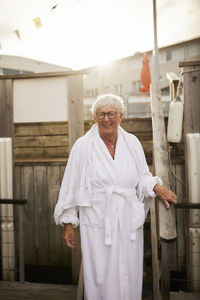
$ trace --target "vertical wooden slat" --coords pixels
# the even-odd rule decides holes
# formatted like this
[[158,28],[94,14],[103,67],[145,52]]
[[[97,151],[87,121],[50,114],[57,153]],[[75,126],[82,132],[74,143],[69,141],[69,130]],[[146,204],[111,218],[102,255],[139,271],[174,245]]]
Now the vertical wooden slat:
[[47,174],[48,198],[48,211],[47,215],[48,225],[48,242],[49,246],[48,251],[48,264],[51,265],[62,265],[62,256],[60,255],[62,252],[62,243],[61,230],[60,226],[55,226],[55,221],[54,223],[53,215],[56,203],[57,203],[58,195],[60,187],[60,170],[59,166],[48,166],[47,170]]
[[[178,270],[184,270],[186,262],[186,256],[185,258],[186,248],[186,227],[184,215],[184,210],[182,209],[178,209],[177,212],[177,258]],[[176,179],[176,193],[178,200],[178,202],[185,202],[185,187],[180,181]],[[184,165],[176,165],[176,176],[184,183],[185,180],[184,175]]]
[[22,284],[25,280],[25,272],[24,255],[24,233],[23,218],[24,214],[23,211],[24,207],[20,205],[19,207],[18,205],[18,214],[19,220],[18,218],[19,226],[19,279]]
[[27,205],[25,205],[24,210],[24,242],[25,264],[36,264],[35,247],[35,207],[34,186],[34,178],[33,167],[31,166],[21,166],[21,197],[25,199],[27,199]]
[[14,126],[13,123],[13,97],[12,84],[12,80],[10,79],[6,79],[4,80],[0,80],[0,137],[13,137]]
[[83,80],[82,75],[72,75],[67,77],[68,100],[68,123],[69,145],[69,150],[77,139],[84,134],[84,120],[83,99]]
[[35,242],[36,260],[37,264],[42,265],[48,265],[48,221],[46,216],[47,216],[48,207],[47,200],[47,182],[46,178],[47,178],[46,166],[35,166],[34,169],[34,183],[35,205],[35,223],[36,229],[35,236],[36,240]]
[[[19,241],[19,231],[18,214],[18,210],[16,206],[14,206],[14,226],[15,230],[14,234],[15,242],[15,257],[16,275],[16,280],[19,276],[19,243],[16,241]],[[13,177],[14,181],[13,192],[13,197],[17,199],[20,199],[21,197],[21,168],[18,166],[17,165],[14,169]],[[24,240],[24,235],[23,238]]]
[[[168,255],[169,267],[169,271],[176,271],[177,269],[177,239],[175,239],[170,241],[169,240],[168,247]],[[176,172],[176,168],[175,165],[171,165],[171,173],[172,171],[170,178],[170,183],[171,189],[175,194],[176,192],[176,180],[174,176]],[[175,218],[176,216],[176,210],[175,212]]]
[[[170,188],[170,180],[169,176],[170,172],[167,147],[166,137],[161,99],[158,97],[159,93],[157,90],[159,88],[157,84],[152,84],[152,115],[153,137],[153,152],[154,158],[155,174],[161,178],[165,187]],[[159,232],[161,239],[161,252],[162,250],[161,259],[161,296],[162,300],[169,300],[170,283],[169,264],[168,256],[169,250],[169,246],[166,240],[174,239],[177,235],[176,230],[176,226],[174,209],[172,206],[167,210],[162,201],[158,201]]]
[[[70,248],[68,248],[65,244],[63,240],[62,241],[62,250],[61,254],[62,260],[62,264],[65,266],[71,266],[72,262],[71,252]],[[61,166],[60,167],[60,181],[61,183],[64,175],[64,172],[66,167],[67,166],[63,165]]]
[[[150,210],[150,218],[151,224],[150,222],[151,230],[151,239],[152,259],[152,270],[153,296],[154,300],[160,300],[161,296],[160,295],[160,287],[159,289],[160,275],[159,265],[158,254],[158,237],[157,226],[156,207],[156,198],[152,199],[152,202]],[[153,165],[152,165],[148,167],[150,168],[149,169],[152,174],[154,173],[153,169]]]
[[154,300],[160,300],[160,291],[159,287],[160,275],[159,266],[158,255],[158,251],[157,232],[156,211],[155,197],[152,201],[151,210],[150,209],[151,223],[151,238],[152,256],[152,270],[153,288],[153,296]]
[[[77,139],[84,134],[84,121],[83,98],[83,80],[82,75],[75,75],[77,76],[72,75],[67,77],[68,86],[68,118],[69,150]],[[73,285],[78,282],[80,266],[81,258],[80,235],[79,230],[75,230],[76,238],[76,248],[72,250],[72,279]]]

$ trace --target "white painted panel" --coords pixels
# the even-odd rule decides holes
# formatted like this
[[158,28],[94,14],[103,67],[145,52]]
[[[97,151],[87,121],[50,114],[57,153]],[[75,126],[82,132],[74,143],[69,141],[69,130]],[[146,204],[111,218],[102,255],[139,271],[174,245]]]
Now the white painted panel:
[[199,203],[200,201],[200,196],[199,198],[200,192],[200,142],[200,133],[190,133],[192,134],[187,134],[186,139],[187,145],[188,165],[188,176],[189,196],[189,201],[192,203]]
[[200,290],[200,228],[189,228],[190,246],[190,266],[189,264],[190,270],[190,274],[192,290],[196,292],[199,292]]
[[64,121],[68,120],[67,101],[67,77],[52,77],[50,78],[42,78],[20,79],[15,79],[13,84],[14,104],[14,123],[25,122],[37,122],[60,121]]
[[[189,197],[189,201],[192,203],[200,203],[200,172],[200,133],[191,133],[186,135],[187,150],[188,164],[188,183]],[[200,227],[200,210],[198,209],[191,209],[189,213],[190,215],[190,226],[195,227]]]
[[[13,210],[13,205],[9,204],[1,204],[1,211],[0,215],[1,221],[1,242],[2,250],[1,248],[2,262],[2,272],[3,280],[15,280],[15,258],[14,249],[15,249],[14,242],[14,233]],[[13,195],[13,184],[12,163],[12,138],[0,138],[0,198],[12,199]]]

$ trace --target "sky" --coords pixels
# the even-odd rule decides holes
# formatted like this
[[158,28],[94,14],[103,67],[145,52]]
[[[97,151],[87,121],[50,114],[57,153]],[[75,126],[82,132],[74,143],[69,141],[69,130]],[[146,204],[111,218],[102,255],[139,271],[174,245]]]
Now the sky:
[[[0,54],[14,55],[21,56],[71,68],[77,70],[91,66],[109,62],[116,59],[132,55],[137,52],[141,52],[152,50],[154,46],[153,25],[153,0],[39,0],[0,0]],[[161,47],[188,40],[193,38],[200,37],[200,0],[157,0],[157,18],[158,46]],[[43,26],[37,29],[34,24],[33,19],[39,16]],[[14,30],[18,30],[20,36],[20,40],[17,36]],[[51,8],[57,4],[56,8]]]

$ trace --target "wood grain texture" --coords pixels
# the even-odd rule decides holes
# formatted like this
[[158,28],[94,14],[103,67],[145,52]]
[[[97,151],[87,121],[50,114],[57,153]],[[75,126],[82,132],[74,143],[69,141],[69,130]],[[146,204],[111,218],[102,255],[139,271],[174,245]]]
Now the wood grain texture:
[[25,205],[24,210],[24,244],[25,260],[25,264],[36,264],[36,255],[35,248],[36,250],[35,238],[35,230],[36,232],[35,223],[35,203],[34,182],[34,167],[32,166],[26,166],[22,168],[21,167],[20,174],[21,174],[20,178],[16,178],[15,177],[16,183],[18,179],[18,184],[20,185],[21,189],[21,197],[28,200],[27,205]]
[[[22,162],[27,160],[32,161],[38,160],[39,161],[44,160],[49,161],[60,159],[66,161],[69,155],[69,145],[68,126],[68,122],[46,122],[42,123],[25,123],[15,124],[15,131],[14,148],[15,160],[18,162]],[[127,131],[137,136],[141,142],[148,162],[151,163],[152,159],[152,124],[150,118],[134,118],[130,119],[124,119],[120,125]],[[174,146],[172,153],[172,160],[183,160],[184,152],[184,144],[183,142]],[[93,121],[84,121],[84,132],[87,132],[94,123]],[[167,120],[165,119],[166,124]]]
[[84,122],[83,95],[83,80],[82,75],[74,76],[73,75],[67,77],[68,101],[68,124],[69,144],[69,148],[70,150],[76,140],[84,134]]
[[[164,186],[170,189],[170,169],[168,155],[168,150],[166,137],[165,130],[165,126],[163,114],[162,103],[159,97],[158,98],[159,92],[159,86],[156,84],[152,84],[152,116],[153,138],[153,151],[154,155],[155,175],[159,176],[162,180]],[[176,229],[176,223],[174,207],[172,205],[168,210],[161,201],[158,203],[159,213],[158,211],[159,221],[159,234],[161,238],[168,240],[176,238],[177,234]]]
[[54,216],[54,212],[55,206],[57,202],[61,182],[60,181],[60,167],[58,166],[51,166],[47,168],[47,182],[48,204],[47,216],[48,228],[48,232],[45,234],[48,234],[48,265],[62,265],[62,257],[60,254],[60,250],[62,246],[63,241],[62,240],[61,228],[60,227],[55,225]]
[[13,116],[13,91],[12,82],[9,78],[5,80],[0,80],[0,137],[10,137],[12,138],[14,133]]
[[35,205],[35,209],[34,207],[35,215],[35,229],[36,227],[35,236],[35,245],[36,263],[40,265],[45,264],[43,265],[48,265],[48,218],[43,216],[48,216],[48,199],[47,194],[48,196],[47,185],[47,170],[46,166],[35,166],[34,169],[34,185]]

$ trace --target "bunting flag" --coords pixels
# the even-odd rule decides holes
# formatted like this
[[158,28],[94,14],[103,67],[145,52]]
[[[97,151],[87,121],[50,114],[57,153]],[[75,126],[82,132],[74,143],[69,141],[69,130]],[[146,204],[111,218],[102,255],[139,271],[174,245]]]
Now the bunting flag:
[[33,21],[37,29],[40,29],[38,28],[42,27],[42,23],[40,17],[37,17],[33,19]]

